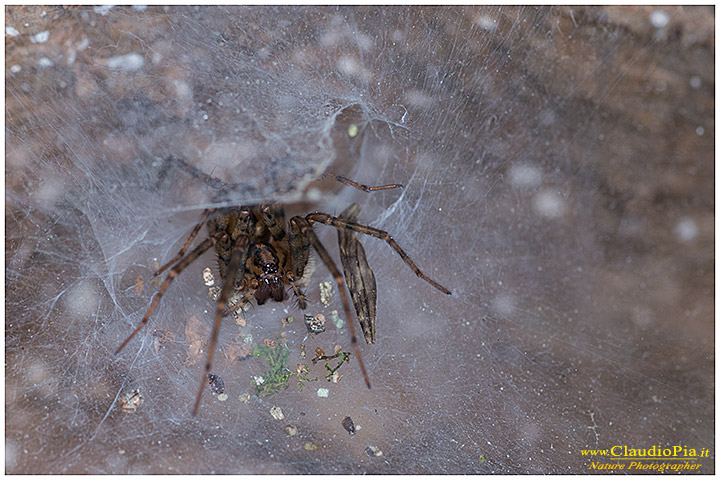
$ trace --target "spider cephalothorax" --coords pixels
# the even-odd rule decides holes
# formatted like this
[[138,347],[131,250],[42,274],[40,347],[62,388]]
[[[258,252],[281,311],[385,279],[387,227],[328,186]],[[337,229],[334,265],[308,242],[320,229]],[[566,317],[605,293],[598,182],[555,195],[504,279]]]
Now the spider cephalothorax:
[[274,249],[271,245],[263,244],[254,244],[249,251],[250,257],[246,264],[246,275],[251,274],[257,277],[250,283],[256,283],[255,299],[260,306],[270,297],[277,302],[284,301],[284,271],[280,269],[280,262]]
[[[360,207],[354,205],[337,217],[318,212],[292,217],[288,223],[285,217],[284,208],[277,204],[258,205],[207,209],[176,256],[154,274],[158,275],[170,268],[169,273],[140,323],[117,350],[121,351],[146,323],[173,279],[208,249],[214,248],[217,255],[219,272],[224,282],[217,301],[216,312],[203,376],[193,411],[197,412],[203,391],[211,366],[222,317],[243,307],[254,298],[259,305],[270,299],[280,302],[286,298],[285,285],[292,289],[301,309],[306,309],[307,301],[296,280],[302,278],[312,246],[330,271],[336,282],[350,330],[352,344],[368,389],[370,383],[357,342],[346,289],[346,282],[367,343],[374,343],[375,301],[376,289],[374,276],[366,261],[363,247],[351,232],[363,233],[386,241],[412,269],[416,275],[448,295],[450,291],[423,274],[410,258],[388,233],[371,227],[354,222]],[[313,223],[321,223],[338,228],[340,232],[340,251],[345,278],[340,272],[312,228]],[[228,192],[233,187],[196,169],[182,160],[171,157],[167,162],[182,169],[212,186]],[[366,191],[382,190],[402,187],[398,184],[369,187],[333,174],[327,175],[341,182]],[[186,255],[187,250],[204,224],[208,233],[207,238]]]

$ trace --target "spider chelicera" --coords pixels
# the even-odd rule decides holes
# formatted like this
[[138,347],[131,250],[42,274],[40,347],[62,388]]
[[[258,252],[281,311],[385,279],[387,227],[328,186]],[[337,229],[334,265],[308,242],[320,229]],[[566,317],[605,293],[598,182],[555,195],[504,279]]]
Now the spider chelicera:
[[[347,284],[367,343],[374,343],[375,304],[376,292],[374,275],[368,265],[363,248],[352,232],[363,233],[386,241],[401,257],[418,276],[447,295],[450,291],[425,275],[387,232],[355,222],[360,208],[355,203],[338,217],[316,211],[305,216],[295,216],[286,222],[283,206],[278,204],[257,205],[206,209],[175,257],[155,272],[155,277],[170,269],[168,274],[139,324],[115,352],[120,352],[145,325],[173,280],[208,249],[214,248],[218,259],[219,272],[223,283],[217,302],[216,311],[203,376],[193,409],[193,416],[197,413],[211,367],[222,317],[240,309],[254,298],[260,306],[269,299],[280,302],[286,299],[285,285],[291,288],[301,309],[307,308],[307,301],[298,283],[303,276],[312,246],[330,271],[338,287],[351,335],[351,342],[366,384],[370,389],[370,381],[358,346],[345,285]],[[311,227],[316,222],[338,228],[340,251],[345,277],[340,272]],[[180,159],[169,157],[165,164],[177,167],[223,192],[228,192],[233,187],[199,170]],[[398,184],[370,187],[334,174],[324,174],[345,184],[369,192],[403,187]],[[186,255],[188,249],[204,224],[207,230],[208,237]]]

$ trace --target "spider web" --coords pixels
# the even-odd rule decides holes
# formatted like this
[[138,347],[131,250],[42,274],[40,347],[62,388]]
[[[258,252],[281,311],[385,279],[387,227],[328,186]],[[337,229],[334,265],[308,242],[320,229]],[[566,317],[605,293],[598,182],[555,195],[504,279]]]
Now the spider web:
[[[6,472],[17,473],[581,473],[597,460],[580,450],[683,445],[695,449],[714,449],[713,241],[714,11],[703,7],[564,8],[270,7],[78,7],[63,9],[6,7]],[[306,341],[307,359],[299,355],[306,329],[292,301],[251,308],[247,327],[225,318],[213,371],[224,380],[226,401],[206,389],[199,417],[189,415],[203,365],[200,350],[215,312],[201,271],[216,264],[210,252],[189,267],[171,286],[147,327],[118,356],[113,353],[142,317],[159,287],[151,273],[175,254],[205,207],[283,201],[291,214],[316,210],[336,214],[355,201],[361,205],[360,221],[389,231],[423,271],[455,292],[449,298],[418,279],[384,242],[361,237],[378,283],[377,345],[361,346],[374,388],[366,390],[355,361],[340,368],[341,382],[326,383],[322,364],[310,368],[311,381],[259,399],[253,382],[269,370],[263,357],[237,358],[237,352],[268,339],[289,345],[288,367],[309,362],[317,345],[329,353],[337,343],[350,350],[348,329],[333,327]],[[316,180],[326,169],[367,184],[403,183],[403,190],[366,193]],[[311,314],[342,311],[337,292],[324,308],[316,284],[332,278],[318,260],[308,291]],[[171,154],[235,187],[225,194],[163,163]],[[327,226],[314,227],[338,264],[336,233]],[[144,400],[132,414],[121,411],[122,399],[137,388]],[[714,458],[700,458],[700,473],[714,473]],[[347,415],[361,428],[351,437],[342,426]],[[285,419],[274,419],[270,408],[280,406]]]

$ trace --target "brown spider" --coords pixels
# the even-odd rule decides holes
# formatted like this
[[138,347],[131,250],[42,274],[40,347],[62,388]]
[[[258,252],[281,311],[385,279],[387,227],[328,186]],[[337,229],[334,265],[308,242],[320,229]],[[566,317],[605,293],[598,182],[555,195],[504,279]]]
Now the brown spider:
[[[286,298],[285,289],[286,284],[292,289],[301,309],[306,309],[307,300],[297,283],[303,276],[312,245],[331,273],[337,283],[351,335],[351,341],[366,384],[370,389],[370,381],[358,346],[345,287],[345,280],[312,228],[312,224],[321,223],[338,228],[342,263],[353,302],[367,342],[374,343],[375,299],[375,279],[367,263],[362,245],[351,232],[357,232],[383,239],[393,248],[418,276],[446,294],[452,293],[425,275],[420,270],[387,232],[354,222],[360,208],[355,204],[338,217],[318,212],[293,217],[286,223],[283,206],[276,204],[258,205],[206,209],[176,256],[156,272],[155,277],[170,268],[169,272],[140,323],[115,352],[120,352],[145,325],[171,283],[180,273],[207,250],[214,247],[218,258],[219,271],[223,284],[218,299],[205,367],[193,410],[193,416],[197,413],[211,367],[222,317],[240,309],[254,298],[260,306],[270,299],[280,302]],[[224,192],[233,187],[198,170],[184,161],[170,157],[166,162],[174,165]],[[398,184],[369,187],[334,174],[324,174],[345,184],[368,192],[403,187]],[[204,224],[209,236],[186,256],[186,252]],[[226,309],[231,298],[235,302]]]

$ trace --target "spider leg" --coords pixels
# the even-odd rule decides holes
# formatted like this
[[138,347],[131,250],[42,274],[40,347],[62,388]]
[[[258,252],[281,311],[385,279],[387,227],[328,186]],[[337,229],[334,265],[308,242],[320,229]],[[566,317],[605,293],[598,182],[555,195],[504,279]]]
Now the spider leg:
[[368,186],[354,181],[342,176],[332,173],[327,172],[323,174],[324,177],[334,179],[344,184],[366,192],[371,192],[375,191],[392,189],[399,188],[403,188],[403,185],[399,184],[392,184],[377,186]]
[[401,257],[405,262],[415,273],[420,278],[426,281],[445,294],[451,295],[450,291],[424,274],[422,272],[391,236],[387,232],[372,227],[359,224],[323,213],[317,212],[306,215],[305,219],[309,222],[317,222],[338,228],[348,229],[360,233],[367,234],[386,241]]
[[233,192],[256,195],[260,193],[257,189],[249,185],[238,183],[235,184],[227,183],[213,176],[209,175],[182,159],[170,155],[164,162],[158,177],[158,185],[166,175],[170,167],[176,167],[186,172],[192,177],[200,180],[212,188],[224,195]]
[[248,239],[246,236],[242,236],[234,246],[231,258],[227,268],[223,286],[218,299],[216,308],[216,312],[204,370],[201,380],[200,386],[193,409],[193,415],[197,414],[201,400],[202,395],[211,367],[223,314],[231,292],[235,287],[235,279],[238,274],[242,277],[244,267],[247,255]]
[[227,234],[223,233],[209,237],[199,245],[190,253],[176,264],[170,271],[167,277],[164,281],[140,323],[136,328],[125,340],[116,351],[117,355],[129,342],[147,323],[151,315],[169,286],[176,277],[188,266],[207,250],[216,244],[219,238]]
[[191,232],[184,244],[179,251],[177,255],[154,273],[154,277],[158,276],[164,272],[168,268],[181,259],[194,239],[197,235],[210,214],[212,210],[207,208],[203,213],[200,220]]
[[358,360],[367,387],[371,388],[369,377],[366,370],[358,344],[351,313],[349,300],[345,286],[344,278],[336,266],[329,254],[316,235],[313,230],[310,222],[302,217],[293,217],[290,222],[294,226],[300,231],[302,235],[308,239],[330,271],[334,278],[339,290],[351,336],[351,342]]
[[257,280],[253,280],[249,287],[248,286],[249,290],[244,294],[242,298],[233,304],[223,312],[223,317],[227,316],[236,312],[242,309],[248,302],[249,304],[257,289]]
[[287,272],[286,275],[287,282],[289,283],[298,301],[298,305],[302,310],[306,309],[307,305],[306,297],[300,288],[296,283],[295,275],[291,272]]
[[168,166],[173,166],[185,171],[194,178],[198,178],[208,185],[218,190],[223,191],[228,190],[228,184],[217,178],[207,174],[182,159],[170,156],[165,161],[160,176],[164,177],[169,169]]

